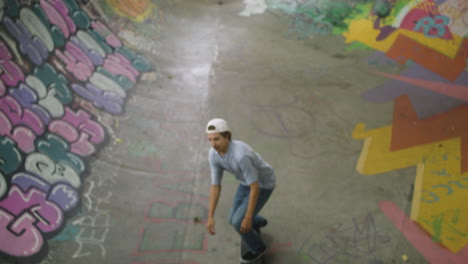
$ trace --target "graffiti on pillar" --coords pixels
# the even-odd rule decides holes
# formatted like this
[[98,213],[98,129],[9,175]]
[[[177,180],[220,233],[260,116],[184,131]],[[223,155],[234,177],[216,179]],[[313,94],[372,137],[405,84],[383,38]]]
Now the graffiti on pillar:
[[[440,256],[453,256],[453,263],[460,263],[461,257],[468,242],[467,207],[460,202],[468,197],[467,171],[466,116],[468,98],[467,94],[468,80],[467,68],[468,48],[466,20],[468,8],[466,1],[454,0],[437,1],[433,0],[383,0],[375,2],[372,8],[359,5],[367,16],[355,16],[347,21],[347,30],[342,32],[346,43],[359,43],[376,50],[379,59],[375,54],[368,58],[369,71],[372,75],[388,78],[387,82],[362,94],[363,99],[376,103],[394,102],[393,117],[393,124],[367,131],[364,124],[357,124],[353,133],[353,138],[364,140],[363,146],[356,168],[358,172],[364,175],[374,175],[413,166],[417,167],[410,218],[411,225],[418,224],[430,236],[426,237],[441,244],[423,245],[426,238],[412,239],[408,238],[429,262],[437,262],[429,251],[436,252]],[[385,211],[402,219],[397,209]]]
[[[450,112],[433,119],[419,121],[408,106],[408,97],[401,97],[396,100],[394,125],[366,131],[363,124],[357,125],[353,133],[353,138],[366,140],[356,168],[361,174],[368,175],[377,174],[411,166],[417,166],[417,172],[414,189],[411,212],[411,219],[416,222],[430,234],[434,240],[439,241],[452,252],[457,252],[468,244],[467,235],[468,231],[466,206],[461,202],[467,198],[466,169],[466,157],[463,137],[455,136],[451,137],[452,130],[456,135],[460,129],[466,129],[464,125],[457,125],[457,120],[464,120],[463,112],[467,106],[457,108]],[[425,137],[420,133],[416,133],[421,139],[408,138],[408,140],[403,140],[407,136],[414,135],[415,130],[406,126],[409,120],[414,120],[415,127],[436,125],[445,129],[432,129],[437,133],[428,133]],[[448,116],[455,119],[447,125],[436,124],[442,122],[447,122]],[[404,138],[398,133],[405,133]]]
[[[4,29],[0,34],[0,224],[0,255],[21,262],[40,262],[47,253],[47,240],[56,237],[65,226],[67,218],[75,214],[81,196],[79,191],[83,189],[85,173],[88,169],[86,159],[96,153],[105,143],[107,136],[104,127],[96,113],[83,108],[77,102],[86,102],[99,112],[116,115],[123,113],[125,101],[142,74],[152,68],[148,60],[124,46],[112,31],[102,21],[91,19],[76,1],[67,0],[15,1],[0,1],[1,19]],[[87,253],[82,247],[91,240],[80,235],[78,256]],[[101,215],[96,215],[96,220],[81,218],[75,224],[104,221]],[[93,243],[105,237],[105,231]]]

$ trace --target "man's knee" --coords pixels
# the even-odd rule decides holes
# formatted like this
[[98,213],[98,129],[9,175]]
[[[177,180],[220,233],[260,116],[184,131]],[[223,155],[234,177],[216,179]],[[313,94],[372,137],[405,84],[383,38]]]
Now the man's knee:
[[242,222],[243,219],[238,217],[236,218],[237,217],[232,217],[229,222],[231,226],[232,225],[237,231],[239,231],[241,226]]

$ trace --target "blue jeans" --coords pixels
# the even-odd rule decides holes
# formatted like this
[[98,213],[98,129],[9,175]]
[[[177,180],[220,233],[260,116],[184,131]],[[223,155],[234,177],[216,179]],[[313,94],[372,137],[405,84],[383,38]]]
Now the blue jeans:
[[266,247],[260,236],[255,229],[261,227],[265,223],[266,219],[258,215],[259,211],[261,210],[268,200],[270,196],[274,189],[260,189],[257,203],[254,212],[254,217],[252,221],[252,228],[249,232],[245,233],[240,233],[240,228],[243,220],[247,211],[250,193],[250,186],[247,186],[240,184],[235,195],[232,208],[230,214],[229,218],[229,222],[234,228],[241,236],[242,240],[246,243],[249,248],[251,252],[256,253],[263,251]]

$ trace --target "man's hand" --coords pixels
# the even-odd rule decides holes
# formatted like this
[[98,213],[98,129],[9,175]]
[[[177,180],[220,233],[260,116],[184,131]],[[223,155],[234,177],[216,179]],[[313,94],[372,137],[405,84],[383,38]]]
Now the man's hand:
[[249,232],[252,228],[252,219],[253,221],[254,212],[257,202],[260,190],[258,182],[255,182],[250,185],[250,191],[249,198],[248,207],[240,228],[240,233],[245,233]]
[[210,194],[210,199],[208,216],[208,220],[206,224],[206,227],[208,231],[211,235],[215,235],[215,226],[214,215],[215,211],[219,198],[221,190],[221,185],[211,185]]
[[215,235],[215,222],[213,218],[208,218],[208,220],[206,224],[206,227],[208,231],[211,235]]
[[246,233],[250,231],[252,227],[252,218],[244,218],[241,225],[240,230],[241,233]]

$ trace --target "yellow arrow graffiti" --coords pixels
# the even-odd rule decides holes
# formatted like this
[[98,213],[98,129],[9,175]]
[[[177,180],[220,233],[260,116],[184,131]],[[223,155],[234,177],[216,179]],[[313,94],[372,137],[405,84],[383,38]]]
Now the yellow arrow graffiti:
[[355,128],[352,135],[354,139],[364,139],[364,144],[356,168],[358,172],[364,175],[373,175],[413,166],[417,166],[417,170],[411,212],[411,218],[431,234],[434,241],[439,242],[453,252],[457,252],[468,244],[468,186],[468,173],[462,174],[460,166],[460,156],[461,150],[459,138],[447,140],[391,152],[390,148],[392,127],[388,126],[366,131],[365,124],[359,123]]
[[387,52],[396,40],[399,34],[402,34],[420,43],[424,43],[424,45],[452,59],[456,57],[463,41],[463,37],[453,34],[453,39],[450,40],[438,38],[428,38],[423,34],[404,29],[398,29],[389,35],[386,39],[379,41],[376,40],[378,35],[380,34],[380,30],[374,29],[374,22],[370,17],[365,19],[357,19],[350,22],[347,33],[346,31],[342,34],[346,38],[345,43],[349,43],[357,41],[382,52]]

